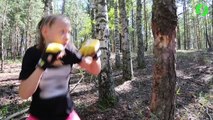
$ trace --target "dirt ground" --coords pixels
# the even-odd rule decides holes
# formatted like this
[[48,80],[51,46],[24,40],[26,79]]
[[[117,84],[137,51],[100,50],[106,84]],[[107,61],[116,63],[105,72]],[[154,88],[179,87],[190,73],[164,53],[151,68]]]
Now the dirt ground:
[[[97,81],[94,77],[90,76],[84,78],[80,84],[73,90],[71,94],[75,103],[76,109],[78,113],[82,120],[145,120],[149,107],[151,96],[152,73],[153,57],[152,55],[146,55],[145,59],[146,63],[146,69],[138,69],[136,64],[134,64],[134,78],[123,83],[120,82],[122,78],[122,71],[118,70],[113,70],[113,76],[115,83],[115,88],[116,94],[119,98],[118,102],[115,107],[103,110],[98,109],[97,104],[98,97],[97,86]],[[204,51],[178,51],[177,56],[176,72],[177,76],[177,89],[176,93],[177,95],[175,115],[175,120],[212,120],[213,116],[213,53],[208,53]],[[0,119],[4,120],[7,117],[12,114],[27,108],[31,99],[22,101],[18,95],[18,88],[19,82],[17,79],[20,71],[21,63],[19,62],[12,63],[5,63],[5,72],[0,74]],[[79,73],[76,69],[73,75],[72,75],[70,87],[72,89],[81,77],[83,73]],[[23,119],[28,115],[26,113],[20,115],[12,119],[17,120]],[[157,120],[154,115],[150,120]]]

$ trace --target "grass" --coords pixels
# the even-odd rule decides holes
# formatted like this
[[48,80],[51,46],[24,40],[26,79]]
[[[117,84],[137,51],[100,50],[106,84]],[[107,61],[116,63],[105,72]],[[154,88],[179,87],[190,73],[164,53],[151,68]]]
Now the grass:
[[12,114],[22,110],[26,108],[30,105],[30,101],[25,101],[27,102],[23,102],[22,104],[17,104],[13,103],[3,106],[0,110],[0,119],[6,118],[7,117]]

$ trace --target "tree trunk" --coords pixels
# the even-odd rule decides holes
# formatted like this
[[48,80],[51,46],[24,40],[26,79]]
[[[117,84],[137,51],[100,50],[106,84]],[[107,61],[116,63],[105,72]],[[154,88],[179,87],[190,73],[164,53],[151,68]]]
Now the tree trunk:
[[210,40],[209,41],[208,30],[207,20],[205,16],[205,32],[206,44],[207,44],[209,48],[208,51],[212,51],[212,44]]
[[101,0],[97,1],[97,0],[95,1],[96,11],[96,35],[95,33],[96,38],[100,40],[101,44],[102,55],[101,58],[102,64],[102,68],[101,72],[98,77],[99,79],[99,105],[103,108],[105,108],[110,107],[115,105],[116,100],[114,86],[114,81],[112,77],[112,70],[110,62],[110,58],[109,39],[109,31],[108,20],[108,16],[107,5],[106,0]]
[[180,51],[181,47],[181,39],[180,34],[179,23],[177,26],[177,47]]
[[186,2],[187,1],[183,0],[184,4],[183,2],[183,13],[184,27],[184,33],[183,31],[184,37],[184,50],[188,49],[187,48],[187,32],[186,28],[187,30],[186,25],[186,11],[187,13],[186,8]]
[[212,8],[211,12],[212,10],[212,12],[211,18],[212,16],[211,20],[212,30],[211,33],[212,31],[211,36],[212,34],[211,39],[212,42],[213,44],[213,0],[212,1],[211,10]]
[[[132,27],[131,36],[132,42],[131,40],[132,44],[132,50],[134,53],[136,46],[136,44],[134,35],[135,31],[135,29],[134,25],[135,27],[134,23],[135,25],[134,20],[134,6],[133,8],[132,6],[131,13],[131,23]],[[133,6],[133,2],[132,0],[131,5]]]
[[195,18],[193,18],[192,22],[193,22],[194,36],[193,48],[196,49],[197,49],[197,46],[196,42],[198,41],[197,32],[197,25],[195,21]]
[[132,79],[133,75],[133,68],[132,63],[130,42],[128,32],[128,22],[126,12],[126,0],[119,0],[119,5],[120,15],[121,31],[122,46],[123,62],[123,78],[124,80],[128,80]]
[[0,71],[3,72],[4,72],[4,41],[3,34],[6,17],[7,11],[7,3],[8,3],[6,0],[6,4],[4,8],[3,14],[3,18],[1,22],[0,31],[0,61],[1,59],[0,67]]
[[91,13],[90,14],[91,18],[92,32],[92,38],[95,38],[95,26],[94,22],[95,18],[95,5],[94,0],[91,0],[91,7],[90,5],[91,9]]
[[115,34],[115,54],[116,54],[115,58],[115,62],[116,68],[120,68],[121,67],[121,63],[120,54],[121,54],[120,51],[120,44],[119,35],[119,31],[118,24],[119,26],[118,13],[118,4],[117,0],[115,0],[114,8],[115,12],[114,10],[115,18],[115,22],[114,20],[115,28],[115,32],[114,30]]
[[189,20],[190,21],[189,19],[190,17],[189,16],[189,12],[187,11],[186,15],[187,25],[186,23],[187,31],[187,48],[190,49],[191,49],[192,45],[191,47],[191,38],[190,35],[191,37],[190,32],[190,27],[191,29],[190,24]]
[[148,35],[147,31],[148,33],[147,28],[147,18],[146,5],[146,0],[143,0],[144,6],[144,17],[145,31],[145,46],[144,50],[147,51],[148,49]]
[[51,14],[53,14],[53,0],[43,0],[44,6],[44,14],[45,16]]
[[142,16],[141,11],[142,13],[142,2],[141,0],[137,0],[137,15],[136,19],[137,33],[138,45],[138,49],[137,56],[138,66],[139,68],[143,68],[145,67],[144,54],[144,46],[143,41],[142,26],[142,21],[141,23]]
[[174,120],[175,102],[175,98],[176,76],[175,59],[176,49],[175,50],[176,43],[176,34],[177,20],[176,9],[175,0],[153,0],[152,15],[152,28],[154,39],[154,73],[153,77],[152,94],[150,110],[159,120]]
[[66,0],[63,0],[62,6],[62,10],[61,13],[64,14],[65,12],[65,10]]
[[198,15],[196,14],[197,28],[197,33],[198,31],[197,36],[197,43],[198,49],[201,49],[202,45],[201,36],[200,26],[198,18]]

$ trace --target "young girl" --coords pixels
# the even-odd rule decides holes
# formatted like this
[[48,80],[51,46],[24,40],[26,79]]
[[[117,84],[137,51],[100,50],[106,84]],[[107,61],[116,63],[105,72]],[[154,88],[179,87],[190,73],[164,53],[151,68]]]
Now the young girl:
[[[42,18],[38,25],[38,29],[40,37],[39,44],[29,48],[26,52],[23,59],[22,63],[22,67],[19,78],[21,81],[19,89],[19,94],[23,99],[27,99],[32,96],[32,100],[29,111],[30,115],[26,120],[80,120],[77,114],[73,108],[73,102],[69,94],[69,75],[73,64],[77,64],[91,74],[98,75],[101,69],[101,64],[100,60],[96,55],[96,58],[90,63],[85,62],[85,58],[77,51],[73,44],[70,44],[70,34],[71,30],[70,23],[68,18],[62,15],[50,15]],[[63,54],[58,57],[58,53],[51,55],[57,57],[46,57],[51,53],[46,53],[45,50],[49,43],[59,43],[65,46],[65,54]]]

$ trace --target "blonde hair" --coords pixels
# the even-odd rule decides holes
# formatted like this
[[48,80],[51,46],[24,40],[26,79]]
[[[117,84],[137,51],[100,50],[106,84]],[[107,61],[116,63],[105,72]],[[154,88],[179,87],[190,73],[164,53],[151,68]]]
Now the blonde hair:
[[46,26],[50,27],[54,24],[57,19],[61,19],[66,21],[64,22],[68,22],[66,23],[70,24],[70,22],[69,18],[63,15],[59,15],[61,14],[57,15],[52,15],[44,16],[40,21],[37,26],[38,36],[38,47],[42,52],[45,48],[45,40],[43,36],[41,31],[43,27],[43,26],[48,25]]

